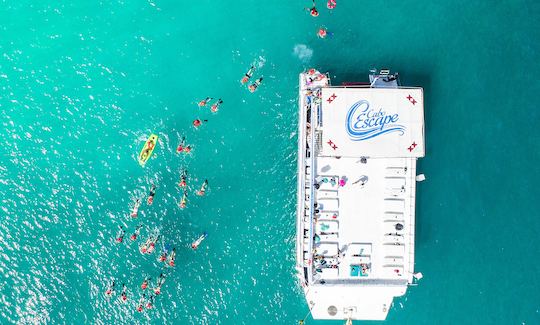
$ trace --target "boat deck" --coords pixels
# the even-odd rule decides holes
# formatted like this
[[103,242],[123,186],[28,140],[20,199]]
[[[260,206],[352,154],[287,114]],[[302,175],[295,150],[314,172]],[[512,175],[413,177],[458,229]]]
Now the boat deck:
[[314,217],[314,254],[313,261],[317,279],[326,281],[340,279],[408,279],[410,274],[404,273],[408,270],[410,245],[414,245],[413,231],[414,225],[412,220],[405,220],[411,213],[411,207],[414,207],[415,167],[416,160],[409,158],[389,158],[367,159],[364,164],[360,158],[316,157],[313,177],[315,185],[314,200],[315,204]]

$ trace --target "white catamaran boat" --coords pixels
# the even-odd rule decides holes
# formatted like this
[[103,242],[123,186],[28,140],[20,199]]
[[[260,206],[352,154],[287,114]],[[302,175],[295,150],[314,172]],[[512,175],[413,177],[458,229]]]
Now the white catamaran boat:
[[415,197],[416,181],[423,180],[423,175],[416,176],[416,159],[424,156],[423,88],[400,87],[397,74],[390,74],[388,70],[374,71],[370,77],[371,84],[355,84],[337,87],[331,86],[329,76],[312,69],[300,75],[300,92],[298,164],[297,251],[297,266],[298,276],[314,319],[355,320],[385,320],[394,298],[403,295],[415,277],[420,279],[421,273],[414,274],[415,220]]

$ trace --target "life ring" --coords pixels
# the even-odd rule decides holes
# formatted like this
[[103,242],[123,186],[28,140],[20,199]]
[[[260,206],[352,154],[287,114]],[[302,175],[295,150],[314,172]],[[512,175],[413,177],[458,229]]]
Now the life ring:
[[328,0],[327,4],[327,8],[330,9],[334,9],[336,6],[336,0]]

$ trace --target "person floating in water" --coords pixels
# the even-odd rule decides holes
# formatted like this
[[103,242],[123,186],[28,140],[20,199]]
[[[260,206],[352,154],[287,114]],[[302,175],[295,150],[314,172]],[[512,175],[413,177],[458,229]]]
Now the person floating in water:
[[255,69],[256,68],[252,65],[243,77],[242,76],[241,82],[242,84],[246,84],[252,76]]
[[205,232],[191,244],[191,248],[194,250],[196,250],[202,241],[207,237],[207,233]]
[[155,236],[151,242],[149,244],[147,249],[147,253],[150,254],[155,250],[155,246],[158,241],[159,241],[160,235],[156,236]]
[[111,297],[114,293],[115,287],[115,282],[114,279],[107,289],[105,293],[105,294],[107,297]]
[[123,304],[124,303],[127,301],[127,295],[126,291],[127,289],[125,285],[126,284],[122,284],[122,290],[120,298],[120,300]]
[[125,231],[123,227],[124,226],[119,226],[119,228],[120,228],[118,233],[116,237],[116,241],[117,243],[121,243],[123,242],[124,234],[125,236]]
[[202,185],[199,191],[197,191],[197,195],[202,196],[204,196],[208,185],[208,180],[205,180]]
[[321,29],[320,27],[317,33],[317,37],[324,39],[325,38],[328,36],[331,36],[331,32],[330,34],[325,27],[321,27]]
[[134,206],[132,210],[131,217],[136,218],[138,214],[138,212],[140,205],[140,199],[136,199],[135,205]]
[[186,187],[187,185],[187,170],[183,169],[181,175],[181,179],[179,183],[179,186],[182,187]]
[[151,294],[146,305],[147,310],[148,309],[152,309],[153,308],[153,304],[154,296],[152,295]]
[[310,8],[304,8],[309,11],[311,16],[314,17],[320,16],[319,15],[319,13],[316,8],[315,1],[316,0],[313,0],[313,6]]
[[174,247],[169,257],[168,261],[168,265],[172,267],[176,266],[175,265],[175,258],[176,254],[175,249]]
[[211,106],[211,111],[215,113],[216,112],[217,112],[219,107],[223,102],[221,98]]
[[209,97],[205,98],[206,99],[200,101],[198,104],[199,107],[202,107],[207,105],[207,103],[213,99],[212,97]]
[[187,204],[187,192],[185,189],[181,200],[179,204],[180,208],[186,208]]
[[161,273],[157,281],[157,285],[154,289],[154,293],[155,295],[159,295],[161,292],[161,288],[164,282],[165,282],[165,278],[163,274]]
[[141,285],[141,289],[143,290],[147,289],[148,285],[148,283],[151,279],[151,277],[145,277],[145,278],[142,283]]
[[137,310],[138,312],[142,312],[143,310],[144,302],[146,298],[146,296],[144,293],[139,301],[139,305],[138,303]]
[[255,81],[255,82],[248,86],[249,91],[253,93],[254,92],[255,92],[258,87],[262,82],[263,78],[262,77],[256,80]]
[[178,145],[177,149],[177,153],[181,153],[184,149],[185,143],[185,137],[182,137],[182,138],[179,145]]
[[138,225],[135,230],[135,231],[130,237],[131,240],[134,241],[136,240],[140,232],[140,230],[142,227],[142,225]]
[[336,0],[328,0],[327,3],[327,8],[331,10],[335,8],[337,3],[336,4]]
[[193,121],[193,125],[196,129],[197,128],[201,126],[203,122],[205,123],[209,121],[205,119],[205,120],[196,119]]
[[140,247],[140,251],[142,254],[146,254],[148,251],[149,246],[152,241],[152,236],[150,236]]
[[164,249],[161,255],[159,256],[158,261],[161,262],[166,262],[167,258],[167,250]]
[[148,205],[152,205],[156,191],[156,187],[153,183],[150,190],[149,196],[147,200]]

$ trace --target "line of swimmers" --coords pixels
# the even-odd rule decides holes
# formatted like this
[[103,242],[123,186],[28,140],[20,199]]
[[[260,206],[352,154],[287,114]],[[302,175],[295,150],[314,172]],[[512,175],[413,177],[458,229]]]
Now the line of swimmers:
[[[136,309],[138,312],[142,312],[144,308],[148,309],[152,309],[154,304],[154,297],[155,297],[161,294],[161,288],[165,281],[165,277],[162,272],[157,280],[156,286],[152,290],[152,292],[147,300],[146,293],[143,293],[140,299]],[[115,279],[108,287],[105,293],[106,297],[109,298],[113,297],[116,291],[115,289],[116,283]],[[128,299],[126,284],[122,284],[122,288],[119,299],[121,303],[126,303]],[[148,288],[149,282],[152,279],[149,277],[145,277],[141,285],[141,289],[144,291]]]

